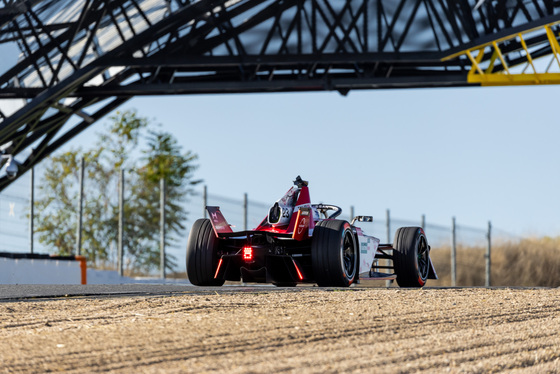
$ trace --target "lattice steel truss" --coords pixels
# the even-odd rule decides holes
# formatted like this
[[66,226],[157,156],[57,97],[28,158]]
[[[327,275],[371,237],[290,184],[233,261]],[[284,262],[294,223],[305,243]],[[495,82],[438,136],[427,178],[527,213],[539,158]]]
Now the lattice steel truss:
[[[6,162],[20,159],[18,176],[96,121],[135,95],[149,95],[336,90],[343,94],[355,89],[462,86],[488,84],[490,75],[515,75],[515,65],[530,64],[537,75],[535,60],[546,57],[557,60],[560,13],[560,0],[488,0],[475,10],[476,0],[113,0],[0,0],[0,47],[15,44],[20,55],[14,66],[0,66],[0,149]],[[492,84],[549,84],[552,76],[540,76],[527,83],[497,77]],[[3,172],[0,176],[0,191],[12,180]],[[543,74],[557,74],[560,68],[549,66]]]

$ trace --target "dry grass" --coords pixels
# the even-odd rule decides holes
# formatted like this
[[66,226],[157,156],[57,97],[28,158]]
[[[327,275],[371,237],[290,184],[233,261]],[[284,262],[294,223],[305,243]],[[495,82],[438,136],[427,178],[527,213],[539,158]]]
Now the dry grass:
[[[560,237],[553,238],[545,237],[525,239],[519,241],[493,244],[491,256],[491,286],[498,286],[560,287]],[[457,246],[457,286],[485,286],[485,247],[467,247]],[[446,248],[433,248],[431,254],[432,260],[440,279],[436,281],[430,280],[428,286],[451,286],[451,274],[450,247]]]

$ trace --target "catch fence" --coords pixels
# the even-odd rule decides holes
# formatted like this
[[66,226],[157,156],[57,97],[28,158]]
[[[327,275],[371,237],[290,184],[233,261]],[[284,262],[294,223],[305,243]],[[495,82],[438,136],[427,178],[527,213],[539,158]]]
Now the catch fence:
[[[360,226],[368,233],[378,237],[383,243],[391,243],[397,228],[407,226],[423,226],[433,251],[439,248],[451,248],[452,262],[454,250],[472,247],[491,247],[491,242],[497,240],[510,241],[520,239],[513,235],[490,226],[483,228],[471,227],[459,224],[452,218],[449,226],[430,222],[424,215],[414,219],[403,219],[392,217],[388,209],[384,218],[375,217],[372,223],[361,222]],[[235,231],[254,228],[266,217],[270,204],[254,201],[246,194],[237,198],[222,196],[211,193],[206,187],[197,190],[189,197],[186,208],[188,215],[185,225],[186,230],[177,237],[177,245],[165,248],[165,254],[175,256],[178,264],[175,272],[185,272],[185,250],[190,228],[195,219],[205,216],[205,205],[219,206],[224,215]],[[25,253],[32,251],[36,253],[52,253],[52,249],[46,247],[39,242],[38,234],[31,231],[31,178],[27,175],[20,178],[0,194],[0,252]],[[109,253],[109,264],[114,263],[115,270],[117,266],[117,243],[108,243]],[[350,221],[352,213],[359,210],[354,207],[343,208],[343,212],[339,218]],[[78,224],[79,202],[76,200],[76,228]],[[454,279],[452,266],[452,285]],[[83,198],[87,201],[87,196]]]

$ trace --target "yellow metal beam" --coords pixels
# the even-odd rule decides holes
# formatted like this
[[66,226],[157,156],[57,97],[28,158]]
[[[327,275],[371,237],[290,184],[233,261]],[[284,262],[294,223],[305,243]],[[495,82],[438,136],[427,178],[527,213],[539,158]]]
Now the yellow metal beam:
[[493,45],[495,51],[498,55],[499,58],[502,63],[502,65],[507,74],[510,74],[510,72],[507,64],[502,54],[500,49],[495,41],[493,42],[492,43],[492,47]]
[[491,74],[493,71],[494,66],[495,62],[498,57],[498,51],[496,50],[495,49],[490,60],[489,66],[488,67],[485,71],[484,74]]
[[[445,57],[441,61],[447,61],[466,56],[471,63],[471,67],[467,76],[467,82],[487,86],[528,85],[537,85],[560,84],[560,72],[549,72],[552,61],[556,62],[560,71],[560,44],[557,37],[551,27],[560,24],[560,22],[554,22],[540,27],[531,29],[494,40]],[[540,31],[547,36],[547,41],[551,49],[551,62],[544,68],[545,64],[536,64],[524,37],[528,34]],[[507,43],[516,39],[520,42],[522,48],[505,53],[502,47]],[[516,65],[511,65],[508,61],[517,61]],[[491,51],[491,56],[488,52],[485,59],[485,51]],[[532,72],[526,72],[530,65]],[[520,57],[525,58],[524,62]]]
[[557,62],[559,67],[560,67],[560,62],[558,58],[558,54],[560,51],[560,47],[556,38],[553,32],[547,24],[545,28],[547,36],[553,52],[554,58],[555,58]]
[[528,60],[528,62],[532,68],[534,73],[536,74],[537,73],[537,69],[536,69],[532,58],[524,39],[521,33],[519,33],[518,36],[522,45],[522,46],[526,53],[526,56]]
[[560,84],[560,73],[535,73],[533,74],[516,74],[506,75],[502,74],[480,75],[476,75],[468,80],[469,83],[477,83],[483,86],[496,86],[519,85],[551,85]]
[[481,70],[480,65],[479,65],[483,57],[484,53],[484,48],[483,48],[478,51],[478,53],[476,59],[472,56],[471,52],[469,51],[466,52],[468,57],[473,65],[474,69],[471,69],[469,75],[471,74],[475,74],[475,70],[478,71],[479,74],[483,75],[485,73]]

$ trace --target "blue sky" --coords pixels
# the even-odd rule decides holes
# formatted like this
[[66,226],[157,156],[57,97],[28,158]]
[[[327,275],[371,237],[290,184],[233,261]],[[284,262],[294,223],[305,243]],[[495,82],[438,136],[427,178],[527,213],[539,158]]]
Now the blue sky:
[[[430,223],[449,225],[452,215],[463,225],[484,228],[490,219],[494,226],[516,235],[560,235],[560,177],[558,168],[560,131],[556,115],[558,86],[537,86],[531,87],[389,90],[353,91],[346,97],[330,92],[312,93],[144,97],[133,99],[120,109],[136,108],[139,114],[153,119],[177,137],[181,145],[199,155],[198,177],[203,179],[211,193],[239,198],[246,192],[250,199],[272,203],[288,189],[297,174],[309,180],[312,201],[340,205],[345,209],[353,204],[357,214],[369,214],[383,219],[387,208],[396,218],[417,219],[424,213]],[[99,130],[98,124],[72,143],[79,144],[87,139],[89,132]]]

